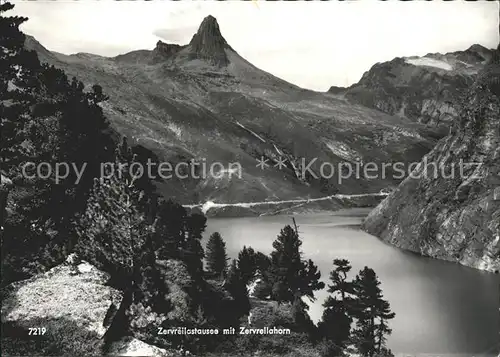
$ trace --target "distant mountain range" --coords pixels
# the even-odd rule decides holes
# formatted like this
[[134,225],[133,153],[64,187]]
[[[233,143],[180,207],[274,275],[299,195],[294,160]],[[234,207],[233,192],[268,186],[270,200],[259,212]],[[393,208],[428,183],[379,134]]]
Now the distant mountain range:
[[[390,62],[376,65],[364,75],[360,82],[345,90],[341,88],[324,93],[300,88],[259,69],[240,56],[225,40],[214,17],[207,16],[190,42],[183,46],[158,42],[154,50],[138,50],[111,58],[85,53],[66,55],[49,51],[32,37],[27,37],[26,46],[37,51],[41,60],[65,70],[68,75],[76,77],[87,85],[100,84],[110,99],[102,106],[116,131],[155,153],[161,161],[174,163],[205,159],[208,164],[239,162],[243,168],[241,180],[226,170],[220,178],[164,180],[157,185],[161,193],[187,204],[211,201],[227,203],[286,200],[319,197],[335,194],[377,193],[382,189],[397,187],[401,180],[392,178],[390,168],[385,178],[349,178],[339,184],[336,176],[329,180],[300,175],[302,162],[306,164],[317,158],[310,170],[320,177],[320,164],[327,162],[337,168],[340,163],[417,163],[446,133],[437,124],[451,122],[455,116],[453,105],[448,103],[458,90],[467,86],[490,52],[476,45],[467,51],[444,55],[429,55],[422,58],[396,59]],[[264,170],[256,167],[260,158],[268,160],[269,167]],[[274,167],[281,156],[287,165],[280,170]],[[441,68],[453,65],[453,70]]]
[[464,51],[458,51],[444,54],[434,53],[419,57],[399,57],[387,62],[375,64],[371,69],[364,74],[359,82],[347,88],[331,86],[329,92],[335,94],[341,94],[350,101],[380,110],[391,115],[395,115],[434,127],[439,126],[447,127],[454,121],[458,114],[458,104],[464,91],[471,86],[479,72],[492,57],[494,51],[477,44]]

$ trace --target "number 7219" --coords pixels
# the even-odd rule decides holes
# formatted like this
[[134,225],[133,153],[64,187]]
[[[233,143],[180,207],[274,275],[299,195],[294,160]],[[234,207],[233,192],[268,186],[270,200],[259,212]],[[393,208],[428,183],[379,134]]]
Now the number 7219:
[[44,327],[38,327],[34,328],[29,328],[28,336],[29,335],[34,335],[39,336],[44,335],[47,331],[48,330]]

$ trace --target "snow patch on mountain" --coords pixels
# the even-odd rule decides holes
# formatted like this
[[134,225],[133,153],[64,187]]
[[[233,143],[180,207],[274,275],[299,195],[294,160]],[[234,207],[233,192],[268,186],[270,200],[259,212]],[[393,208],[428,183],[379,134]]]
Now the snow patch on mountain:
[[345,160],[351,161],[355,161],[358,157],[358,156],[355,151],[352,150],[344,144],[339,142],[335,142],[331,141],[332,142],[325,142],[326,146],[331,150],[333,154]]
[[177,125],[173,123],[169,123],[168,126],[167,126],[170,131],[174,133],[176,137],[180,139],[182,134],[182,129]]
[[250,133],[264,143],[266,143],[266,141],[260,136],[253,131],[247,128],[240,123],[239,122],[235,122],[237,123],[235,124],[239,126]]
[[274,149],[276,150],[279,155],[283,155],[283,154],[274,143],[273,145]]
[[453,68],[449,63],[431,58],[422,57],[420,58],[414,58],[406,59],[406,62],[413,65],[418,66],[425,66],[438,68],[449,71],[453,70]]

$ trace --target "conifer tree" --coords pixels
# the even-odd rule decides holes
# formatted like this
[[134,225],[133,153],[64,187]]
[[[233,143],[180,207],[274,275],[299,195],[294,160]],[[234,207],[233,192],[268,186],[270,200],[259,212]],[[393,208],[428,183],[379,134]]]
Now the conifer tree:
[[157,218],[155,223],[154,246],[159,259],[180,259],[184,261],[190,273],[195,280],[199,280],[202,278],[203,260],[205,256],[203,248],[201,244],[202,235],[206,228],[206,218],[203,214],[193,213],[189,215],[184,207],[170,200],[159,202],[157,209]]
[[255,259],[257,267],[257,268],[261,273],[262,274],[266,275],[271,265],[271,260],[269,256],[257,250]]
[[80,254],[104,269],[111,272],[113,277],[118,277],[125,288],[129,288],[133,291],[137,290],[140,269],[139,262],[149,260],[149,264],[153,264],[154,256],[148,259],[140,258],[143,254],[153,254],[151,238],[152,230],[145,220],[144,215],[137,207],[141,194],[134,186],[134,179],[124,171],[118,157],[115,165],[108,168],[108,172],[100,179],[95,179],[93,190],[89,198],[86,211],[78,225],[79,239],[77,248]]
[[185,243],[182,252],[182,258],[186,263],[188,270],[192,273],[194,278],[202,278],[203,263],[203,259],[205,256],[204,250],[201,243],[202,235],[206,228],[206,223],[207,219],[203,214],[193,213],[186,217],[185,229],[186,229]]
[[167,200],[165,201],[161,201],[158,206],[157,218],[155,224],[154,242],[158,257],[161,259],[180,259],[181,250],[185,243],[185,227],[187,215],[185,208],[171,200]]
[[2,132],[2,139],[0,143],[0,150],[2,162],[2,169],[6,170],[5,166],[10,159],[19,155],[20,148],[19,146],[24,140],[23,131],[24,127],[23,112],[23,108],[18,105],[13,105],[13,98],[18,95],[17,90],[11,90],[18,78],[18,74],[22,68],[20,68],[21,58],[25,54],[24,47],[25,35],[19,30],[19,26],[27,20],[26,18],[14,16],[6,17],[4,13],[14,8],[14,5],[10,3],[0,3],[0,113]]
[[315,329],[315,326],[307,312],[309,306],[297,295],[291,306],[291,312],[293,320],[295,326],[294,330],[298,332],[304,332],[308,334],[312,335]]
[[273,298],[280,302],[282,301],[293,302],[296,294],[299,288],[298,279],[300,271],[303,267],[301,257],[300,247],[302,243],[299,238],[297,233],[291,226],[287,225],[281,231],[277,238],[273,243],[274,250],[271,254],[272,268],[272,294]]
[[388,301],[380,300],[376,308],[378,313],[379,323],[376,325],[375,336],[376,343],[375,346],[377,354],[387,353],[386,343],[388,334],[389,336],[392,332],[392,329],[388,326],[388,321],[394,318],[395,314],[390,309],[390,305]]
[[324,288],[324,283],[320,281],[321,275],[317,268],[311,260],[306,262],[302,260],[300,248],[302,242],[299,238],[298,233],[291,226],[287,225],[281,231],[277,238],[273,243],[274,250],[271,254],[270,281],[272,286],[272,297],[279,302],[288,302],[293,303],[296,297],[308,296],[312,301],[314,298],[314,291]]
[[307,262],[303,262],[303,268],[299,274],[299,289],[300,295],[308,297],[310,301],[315,301],[314,291],[322,290],[326,285],[320,281],[321,277],[321,274],[317,267],[311,259],[308,259]]
[[0,114],[1,126],[0,159],[2,171],[11,177],[19,176],[21,170],[18,166],[35,153],[40,151],[41,147],[34,147],[27,144],[30,132],[37,128],[33,125],[32,107],[38,100],[36,91],[43,84],[36,78],[42,67],[35,52],[24,48],[26,37],[18,27],[29,19],[24,17],[14,16],[5,16],[4,13],[13,9],[14,5],[8,2],[1,2],[0,7]]
[[164,279],[156,265],[156,257],[153,246],[152,234],[148,232],[138,249],[137,258],[137,263],[135,266],[134,278],[135,284],[135,294],[136,301],[140,301],[144,304],[153,308],[155,312],[166,313],[169,311],[170,307],[166,297],[168,292]]
[[[39,244],[50,239],[50,252],[65,248],[70,249],[73,242],[67,242],[73,235],[72,223],[74,216],[84,211],[93,178],[99,175],[100,163],[112,159],[112,142],[108,130],[109,124],[102,112],[99,103],[107,99],[98,85],[85,92],[83,84],[75,79],[70,82],[64,72],[46,64],[41,64],[35,51],[25,50],[26,36],[19,30],[19,26],[28,19],[20,17],[6,17],[2,14],[14,7],[9,3],[1,3],[0,8],[0,114],[2,130],[2,139],[0,143],[0,153],[2,168],[10,177],[14,178],[18,187],[23,186],[25,194],[16,197],[16,203],[19,220],[7,235],[18,233],[24,237],[33,237],[32,241],[25,245],[26,252],[33,250],[38,251],[44,244]],[[38,178],[28,179],[21,170],[25,162],[47,162],[53,167],[55,163],[64,162],[70,163],[80,168],[86,165],[83,178],[78,181],[73,169],[69,171],[68,177],[61,182],[55,182],[54,174],[47,179]]]
[[207,267],[208,271],[222,278],[226,273],[227,269],[227,262],[228,260],[226,252],[226,246],[224,241],[221,236],[219,232],[214,232],[209,238],[206,249],[206,257]]
[[262,299],[266,299],[270,297],[272,288],[270,281],[271,271],[271,261],[270,257],[258,251],[257,252],[251,247],[244,246],[238,255],[237,265],[244,283],[248,286],[250,283],[255,282],[256,284],[253,289],[252,296]]
[[[72,135],[62,129],[62,114],[68,107],[58,105],[70,97],[85,99],[88,93],[80,92],[75,94],[68,90],[70,86],[63,72],[45,64],[41,64],[35,52],[24,49],[26,37],[18,27],[28,19],[16,16],[6,17],[3,13],[13,8],[13,4],[2,2],[0,6],[0,113],[2,136],[0,143],[0,159],[3,172],[13,179],[15,195],[14,201],[16,209],[5,221],[4,250],[9,259],[2,253],[2,265],[8,260],[19,261],[9,265],[6,270],[16,270],[27,271],[24,260],[29,259],[40,270],[61,262],[71,245],[66,243],[75,235],[67,233],[72,229],[71,221],[75,215],[84,209],[87,196],[80,194],[72,196],[72,192],[88,193],[90,185],[77,187],[74,180],[68,179],[68,183],[56,185],[53,175],[47,180],[36,177],[28,179],[21,170],[24,164],[29,161],[35,163],[46,162],[52,165],[59,160],[64,135]],[[73,151],[77,148],[89,154],[93,160],[97,157],[92,150],[101,150],[100,142],[94,138],[89,141],[93,144],[82,149],[82,141],[71,140]],[[100,129],[93,120],[96,116],[89,118],[86,111],[83,115],[91,128]],[[71,158],[66,162],[77,163],[82,162]],[[19,240],[23,242],[22,249],[15,249],[20,247]],[[91,102],[81,101],[87,106]],[[102,115],[99,120],[105,121]],[[86,136],[81,132],[81,138]]]
[[254,278],[257,268],[257,259],[256,254],[252,247],[243,246],[242,250],[239,252],[238,256],[237,265],[241,275],[243,281],[246,285]]
[[237,261],[233,259],[229,267],[225,283],[226,290],[230,293],[233,298],[236,305],[236,309],[237,313],[241,316],[247,314],[250,309],[250,304],[248,296],[248,292],[245,284],[243,280],[240,272],[237,266]]
[[252,296],[262,300],[268,299],[270,297],[272,289],[267,276],[266,277],[267,273],[262,273],[262,271],[258,270],[256,275],[255,286],[252,293]]
[[353,332],[353,340],[359,352],[362,356],[371,357],[386,350],[385,341],[385,336],[391,333],[391,329],[388,326],[387,322],[395,317],[395,313],[390,311],[390,304],[384,299],[378,278],[372,269],[365,267],[356,277],[353,283],[354,291],[357,298],[356,303],[356,327]]
[[342,259],[334,259],[333,263],[334,268],[330,273],[330,278],[331,284],[328,285],[328,291],[330,294],[323,304],[324,308],[322,319],[318,325],[322,336],[331,342],[334,350],[332,354],[336,355],[340,354],[346,346],[349,340],[351,329],[351,324],[354,317],[353,304],[354,300],[353,293],[353,282],[347,280],[347,275],[352,268],[348,260]]

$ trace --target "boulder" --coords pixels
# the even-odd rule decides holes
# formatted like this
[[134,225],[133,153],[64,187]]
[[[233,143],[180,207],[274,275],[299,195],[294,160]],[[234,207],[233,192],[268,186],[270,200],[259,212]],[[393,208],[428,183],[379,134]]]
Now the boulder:
[[8,191],[8,190],[13,184],[11,180],[7,177],[2,174],[0,174],[0,191]]
[[175,354],[164,349],[146,343],[142,341],[132,337],[127,337],[123,339],[112,343],[109,349],[108,355],[115,356],[138,356],[161,357],[174,356]]
[[[59,265],[42,274],[37,275],[29,279],[15,282],[7,286],[2,292],[1,320],[3,329],[2,344],[5,351],[23,354],[35,353],[40,354],[57,352],[59,354],[71,353],[77,354],[101,354],[105,334],[116,311],[122,300],[123,296],[121,292],[106,285],[109,279],[108,274],[104,273],[85,261],[81,261],[77,265],[67,264]],[[21,339],[26,343],[21,347],[17,344]]]
[[497,187],[494,191],[494,200],[496,201],[500,201],[500,187]]

